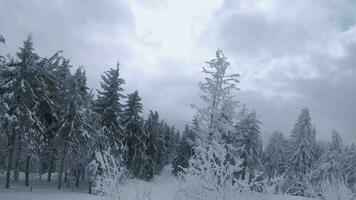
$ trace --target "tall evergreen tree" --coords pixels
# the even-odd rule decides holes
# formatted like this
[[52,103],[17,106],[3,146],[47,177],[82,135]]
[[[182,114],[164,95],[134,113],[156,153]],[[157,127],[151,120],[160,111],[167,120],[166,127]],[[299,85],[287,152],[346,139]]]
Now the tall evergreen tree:
[[[18,151],[21,142],[26,143],[27,161],[28,164],[33,151],[37,149],[43,138],[42,134],[43,130],[43,126],[37,114],[39,103],[39,94],[38,92],[43,84],[40,78],[42,76],[38,76],[41,72],[39,65],[40,58],[34,51],[32,37],[29,35],[23,46],[17,54],[18,60],[13,60],[8,67],[3,68],[1,78],[2,76],[1,87],[1,94],[9,107],[8,114],[13,117],[13,121],[15,125],[9,138],[9,150],[7,171],[5,185],[6,189],[10,187],[10,171],[12,168],[15,151]],[[28,185],[28,176],[26,176],[26,185]]]
[[201,131],[201,135],[209,140],[214,140],[221,141],[225,132],[233,130],[233,125],[231,122],[231,118],[234,114],[237,103],[234,99],[234,97],[231,93],[235,90],[238,90],[237,86],[239,74],[227,74],[227,70],[230,65],[222,51],[218,50],[215,58],[207,62],[207,66],[203,67],[203,71],[206,76],[204,82],[198,83],[201,90],[201,98],[206,102],[206,107],[202,108],[195,107],[197,110],[197,118],[199,120]]
[[356,192],[356,145],[354,144],[352,144],[349,150],[350,154],[346,169],[346,174],[347,182],[349,186],[352,190],[354,192]]
[[314,170],[313,175],[313,180],[318,183],[321,182],[327,181],[328,182],[332,185],[336,185],[340,183],[343,179],[343,168],[342,170],[343,162],[342,158],[343,156],[343,146],[341,137],[337,131],[333,130],[332,132],[331,143],[329,144],[327,149],[322,156],[317,168]]
[[291,138],[289,144],[288,150],[289,156],[289,166],[288,173],[290,177],[292,186],[289,187],[288,193],[295,195],[299,195],[304,196],[307,192],[307,175],[310,171],[312,167],[313,161],[313,143],[314,145],[313,137],[311,119],[309,111],[307,108],[303,108],[292,131]]
[[238,137],[236,146],[237,144],[238,151],[240,156],[243,161],[241,165],[242,170],[241,173],[241,179],[245,180],[247,173],[249,176],[249,182],[251,183],[252,179],[256,176],[256,172],[261,168],[262,148],[262,143],[260,135],[260,122],[257,118],[256,112],[251,112],[243,119],[236,125],[236,129]]
[[141,101],[141,96],[140,98],[138,94],[138,90],[133,93],[128,95],[128,96],[124,111],[125,129],[128,135],[127,140],[128,151],[127,156],[127,166],[129,170],[135,177],[140,178],[145,178],[143,173],[145,164],[148,158],[146,154],[147,149],[146,144],[147,139],[143,129],[143,120],[141,116],[140,116],[142,112],[143,108]]
[[[102,124],[103,128],[103,133],[109,142],[111,150],[117,153],[121,154],[125,154],[126,150],[126,133],[125,133],[121,123],[122,123],[123,106],[120,101],[121,99],[125,98],[122,87],[125,82],[119,75],[119,64],[118,62],[115,69],[111,68],[110,70],[106,72],[102,75],[101,90],[98,90],[98,97],[96,103],[96,111],[101,115],[100,120]],[[103,146],[99,148],[104,148]]]
[[65,162],[67,157],[77,153],[80,147],[83,143],[88,137],[87,129],[88,124],[86,124],[84,115],[88,97],[86,83],[85,78],[85,74],[80,67],[73,76],[68,77],[65,83],[66,99],[67,104],[64,109],[64,114],[59,131],[59,138],[58,142],[60,147],[60,161],[58,189],[61,189],[62,183],[62,176]]
[[177,175],[181,172],[183,172],[185,168],[189,167],[189,161],[193,155],[194,153],[194,145],[196,138],[196,137],[193,130],[192,131],[188,125],[186,125],[181,139],[179,143],[176,155],[173,161],[173,174]]
[[62,109],[57,109],[58,105],[58,101],[59,97],[58,92],[61,88],[60,85],[61,79],[56,75],[63,59],[60,55],[60,52],[58,52],[49,58],[44,58],[41,64],[41,71],[45,72],[42,73],[43,85],[41,88],[41,93],[39,101],[39,117],[44,127],[44,132],[43,136],[44,138],[42,151],[39,154],[39,162],[41,162],[41,167],[40,171],[43,172],[47,167],[48,173],[47,180],[51,182],[51,175],[54,169],[55,155],[54,157],[55,151],[56,127],[58,125],[59,119],[58,111]]
[[164,154],[165,156],[164,147],[164,142],[161,137],[161,132],[159,119],[159,115],[157,111],[154,112],[150,111],[150,113],[146,121],[144,126],[147,139],[146,143],[147,147],[147,152],[146,152],[149,159],[148,160],[147,166],[145,166],[145,175],[146,175],[145,179],[147,180],[151,179],[154,175],[159,173],[162,169],[164,166]]
[[312,146],[313,142],[311,119],[310,115],[309,110],[304,108],[298,118],[296,123],[292,132],[289,150],[290,154],[290,166],[293,173],[298,176],[303,176],[307,174],[310,170],[312,166],[312,162],[313,148]]
[[280,176],[285,172],[287,165],[285,152],[287,147],[286,144],[286,140],[282,132],[278,131],[274,131],[268,143],[264,152],[264,164],[266,173],[268,176],[268,178],[273,178],[279,176]]

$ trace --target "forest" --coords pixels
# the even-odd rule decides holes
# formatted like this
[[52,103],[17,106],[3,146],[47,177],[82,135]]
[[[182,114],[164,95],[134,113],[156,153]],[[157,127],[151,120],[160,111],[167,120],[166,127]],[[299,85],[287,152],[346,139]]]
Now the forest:
[[[108,200],[120,199],[121,191],[120,187],[128,180],[141,180],[149,182],[161,173],[165,167],[170,166],[170,173],[181,183],[177,187],[176,199],[186,200],[205,199],[211,200],[250,199],[243,194],[264,195],[268,194],[304,197],[306,198],[351,200],[355,198],[356,186],[356,144],[346,144],[337,130],[331,130],[328,142],[317,139],[318,132],[308,108],[303,108],[296,117],[294,128],[287,134],[279,131],[277,126],[266,143],[262,142],[259,113],[238,99],[240,75],[236,72],[229,74],[230,64],[222,50],[217,50],[214,58],[202,63],[202,72],[205,78],[197,83],[204,106],[192,105],[195,115],[182,131],[160,117],[159,111],[149,111],[145,116],[139,90],[128,94],[123,88],[126,79],[120,73],[121,66],[118,62],[101,75],[100,88],[95,90],[88,87],[85,68],[73,66],[70,61],[59,51],[47,57],[37,55],[33,38],[29,35],[15,55],[0,55],[0,175],[4,188],[11,189],[15,183],[23,185],[31,189],[36,189],[38,176],[48,182],[55,182],[58,190],[68,187],[76,188],[85,185],[87,193],[101,196]],[[0,36],[0,48],[7,39]],[[150,199],[148,193],[140,199]]]

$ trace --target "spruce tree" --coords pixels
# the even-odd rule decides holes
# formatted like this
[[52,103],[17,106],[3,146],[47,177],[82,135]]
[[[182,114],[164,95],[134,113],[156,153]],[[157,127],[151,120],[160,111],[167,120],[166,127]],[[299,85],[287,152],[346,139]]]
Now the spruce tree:
[[249,175],[248,179],[250,184],[252,180],[256,175],[258,169],[259,170],[261,166],[262,150],[262,143],[260,135],[260,126],[261,122],[257,118],[256,112],[251,112],[243,119],[236,125],[236,129],[238,137],[236,145],[240,156],[243,161],[241,165],[242,170],[241,173],[241,177],[244,181],[246,179],[246,175]]
[[289,144],[288,151],[289,155],[289,166],[288,173],[290,177],[292,185],[287,192],[294,195],[301,196],[305,196],[307,193],[307,175],[310,171],[312,167],[313,161],[313,137],[311,119],[309,111],[307,108],[303,108],[292,131],[291,138]]
[[128,136],[127,139],[128,152],[127,155],[127,166],[129,170],[135,177],[140,178],[145,178],[143,173],[145,164],[147,162],[147,158],[146,151],[147,151],[145,143],[147,139],[143,129],[143,120],[141,116],[140,116],[142,112],[143,108],[141,101],[141,97],[139,97],[137,90],[135,92],[127,96],[127,100],[124,111],[124,120],[125,130]]
[[179,143],[176,155],[173,161],[173,174],[177,175],[182,172],[183,172],[185,168],[189,167],[189,160],[190,160],[194,153],[194,145],[196,138],[194,131],[191,130],[188,125],[186,125],[181,139]]
[[157,111],[154,112],[150,111],[149,115],[146,121],[144,126],[147,139],[146,143],[147,147],[147,151],[146,153],[148,157],[148,161],[146,166],[145,167],[145,171],[144,173],[146,177],[144,178],[147,180],[151,179],[154,175],[159,173],[162,169],[164,165],[164,154],[165,156],[164,147],[164,142],[161,137],[161,132],[159,119],[159,115]]
[[56,147],[55,142],[57,134],[57,128],[60,116],[59,115],[58,103],[59,103],[60,96],[58,92],[61,88],[60,84],[61,80],[57,75],[58,70],[63,60],[64,59],[60,56],[60,52],[58,52],[49,58],[44,58],[41,63],[41,71],[45,72],[41,74],[45,84],[41,88],[41,93],[39,101],[39,117],[44,127],[44,132],[43,136],[44,138],[42,152],[39,153],[39,159],[41,163],[41,167],[40,171],[43,172],[48,169],[47,181],[51,181],[51,176],[54,169],[55,157],[55,151]]
[[356,145],[353,143],[350,148],[349,151],[349,157],[348,162],[346,168],[346,178],[348,186],[352,189],[353,192],[356,192]]
[[266,173],[270,179],[280,176],[285,172],[287,165],[285,153],[286,149],[286,142],[287,142],[282,132],[278,131],[273,132],[273,133],[268,143],[264,152],[264,160],[263,158]]
[[[44,84],[41,79],[41,72],[39,65],[40,58],[34,51],[32,37],[28,36],[20,50],[17,54],[17,60],[12,60],[10,64],[2,70],[1,94],[9,107],[8,115],[13,117],[13,127],[8,139],[9,141],[9,150],[7,171],[5,185],[6,189],[10,187],[10,171],[12,167],[15,151],[18,151],[21,143],[25,144],[27,163],[26,171],[28,172],[28,167],[31,156],[41,143],[43,139],[43,126],[38,116],[39,99],[41,88]],[[28,185],[28,173],[26,173],[26,185]]]
[[326,182],[327,182],[332,185],[338,185],[343,179],[343,168],[342,170],[343,162],[343,146],[341,137],[337,131],[333,130],[330,144],[329,144],[327,149],[322,156],[317,168],[313,171],[312,176],[312,178],[315,183]]
[[291,152],[290,159],[290,163],[292,172],[297,176],[302,175],[306,175],[310,171],[312,164],[312,158],[313,150],[312,146],[313,142],[312,130],[311,119],[310,115],[309,110],[304,108],[298,118],[296,123],[292,132],[289,150],[290,154]]
[[58,189],[61,189],[62,183],[62,176],[66,159],[67,157],[72,156],[79,151],[80,146],[87,140],[88,136],[87,130],[88,130],[84,115],[87,103],[87,91],[85,79],[85,75],[81,68],[79,68],[74,75],[69,77],[65,82],[66,100],[67,104],[64,108],[63,113],[64,114],[59,131],[59,136],[60,140],[58,140],[59,145],[60,160],[59,176]]
[[[106,137],[109,144],[110,149],[118,155],[124,155],[126,152],[126,134],[122,126],[122,118],[123,106],[120,101],[125,97],[122,86],[125,82],[124,79],[120,78],[119,71],[119,64],[118,62],[116,68],[112,68],[106,72],[102,75],[101,90],[98,90],[98,97],[96,103],[96,110],[100,115],[100,120],[103,127],[102,134]],[[99,148],[104,148],[103,146]]]
[[200,82],[199,85],[201,92],[201,98],[206,103],[206,107],[201,108],[194,106],[197,110],[197,118],[200,124],[200,135],[209,141],[214,140],[221,142],[225,133],[233,130],[233,125],[231,121],[235,113],[237,102],[232,94],[233,90],[238,90],[237,86],[239,74],[227,74],[227,71],[230,65],[222,51],[218,50],[215,58],[207,62],[207,66],[203,68],[203,72],[206,76],[204,82]]

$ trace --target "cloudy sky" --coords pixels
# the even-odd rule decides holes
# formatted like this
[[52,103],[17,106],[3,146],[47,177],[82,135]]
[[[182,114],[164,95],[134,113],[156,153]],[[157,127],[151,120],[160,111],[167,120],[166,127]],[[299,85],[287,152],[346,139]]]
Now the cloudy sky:
[[356,2],[352,0],[219,0],[109,0],[98,1],[82,0],[77,1],[65,0],[48,1],[44,0],[0,0],[0,33],[6,37],[6,44],[0,46],[0,54],[14,53],[29,33],[33,35],[36,49],[41,56],[48,56],[59,50],[63,50],[65,56],[69,57],[75,66],[84,66],[87,72],[90,87],[99,88],[100,74],[120,61],[122,77],[126,80],[125,92],[132,92],[137,88],[142,97],[146,111],[150,109],[158,110],[163,118],[180,128],[192,118],[193,112],[190,105],[200,103],[197,83],[202,79],[201,68],[205,61],[213,57],[217,48],[222,49],[232,65],[231,71],[241,75],[240,91],[235,94],[239,100],[257,111],[262,122],[264,138],[273,130],[279,129],[289,135],[298,114],[303,107],[309,108],[320,139],[330,138],[330,129],[337,129],[347,143],[356,142]]

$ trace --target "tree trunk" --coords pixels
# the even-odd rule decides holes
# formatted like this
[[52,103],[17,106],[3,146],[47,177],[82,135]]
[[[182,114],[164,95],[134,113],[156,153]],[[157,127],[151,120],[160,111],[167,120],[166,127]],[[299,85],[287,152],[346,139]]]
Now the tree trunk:
[[16,140],[17,136],[16,132],[14,133],[13,133],[10,140],[9,149],[8,157],[7,170],[5,184],[5,188],[9,188],[10,186],[10,179],[12,166],[13,156],[14,151],[16,144]]
[[68,171],[66,176],[67,178],[67,188],[70,188],[70,171]]
[[13,151],[16,151],[16,158],[14,170],[14,176],[13,174],[14,180],[14,181],[18,181],[19,179],[19,163],[21,152],[21,147],[20,145],[16,145],[19,146]]
[[92,192],[92,181],[90,181],[89,184],[89,189],[88,193],[91,194]]
[[29,186],[29,177],[30,163],[31,157],[29,154],[26,158],[26,163],[25,178],[25,186]]
[[246,171],[246,167],[243,167],[242,170],[242,180],[245,180]]
[[82,179],[83,181],[85,178],[85,170],[82,170],[82,175],[81,173]]
[[250,170],[249,175],[249,183],[250,185],[253,179],[253,172],[251,168],[250,168],[249,172]]
[[76,181],[75,186],[78,187],[79,187],[80,172],[81,165],[79,165],[79,167],[76,172]]
[[60,164],[60,168],[58,180],[58,190],[62,189],[61,188],[62,180],[63,171],[64,167],[65,153],[63,153]]
[[67,169],[64,173],[64,182],[66,183],[68,180],[68,176]]
[[52,149],[51,154],[51,156],[49,168],[48,172],[47,181],[50,182],[51,182],[51,178],[53,170],[54,164],[54,154],[53,156],[54,153]]

